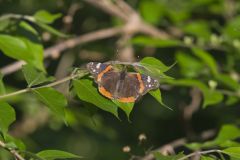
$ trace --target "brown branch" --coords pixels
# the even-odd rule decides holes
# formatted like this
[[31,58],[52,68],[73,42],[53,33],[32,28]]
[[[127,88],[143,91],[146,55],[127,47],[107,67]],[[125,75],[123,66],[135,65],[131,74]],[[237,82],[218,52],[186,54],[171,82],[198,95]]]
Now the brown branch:
[[[187,139],[185,138],[182,138],[175,140],[169,143],[154,150],[148,154],[146,155],[142,158],[139,160],[153,160],[154,158],[153,152],[159,152],[163,154],[164,154],[168,153],[169,149],[172,150],[175,148],[185,145],[187,143]],[[205,131],[200,134],[200,138],[203,140],[206,140],[214,136],[216,132],[215,130],[208,130],[206,131]]]
[[[44,57],[46,58],[52,56],[54,56],[54,54],[58,54],[63,51],[67,49],[72,48],[78,45],[93,41],[102,39],[112,37],[121,33],[122,33],[122,28],[121,28],[115,27],[117,28],[113,28],[103,29],[89,33],[82,35],[78,37],[67,40],[59,43],[51,47],[47,48],[44,52]],[[19,70],[24,63],[23,61],[19,61],[8,65],[0,69],[0,71],[3,75],[7,75]]]
[[16,150],[12,148],[8,148],[4,142],[0,140],[0,147],[1,147],[7,150],[14,156],[16,160],[25,160]]

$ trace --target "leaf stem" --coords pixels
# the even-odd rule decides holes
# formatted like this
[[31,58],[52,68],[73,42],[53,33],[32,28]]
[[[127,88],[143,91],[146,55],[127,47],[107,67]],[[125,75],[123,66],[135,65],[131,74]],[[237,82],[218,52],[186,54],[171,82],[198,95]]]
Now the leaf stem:
[[192,157],[198,154],[201,155],[212,153],[220,153],[221,155],[222,151],[220,150],[215,149],[211,150],[203,151],[194,152],[183,157],[176,160],[184,160],[188,158]]
[[80,72],[82,73],[77,73],[73,75],[71,75],[69,76],[54,82],[50,83],[46,85],[40,86],[39,87],[27,88],[11,93],[3,95],[0,95],[0,100],[10,97],[25,93],[31,91],[36,90],[41,88],[52,87],[66,82],[73,79],[78,77],[80,78],[86,75],[89,72]]
[[15,149],[9,148],[8,148],[4,142],[0,140],[0,147],[4,148],[5,149],[11,153],[15,158],[17,160],[25,160]]

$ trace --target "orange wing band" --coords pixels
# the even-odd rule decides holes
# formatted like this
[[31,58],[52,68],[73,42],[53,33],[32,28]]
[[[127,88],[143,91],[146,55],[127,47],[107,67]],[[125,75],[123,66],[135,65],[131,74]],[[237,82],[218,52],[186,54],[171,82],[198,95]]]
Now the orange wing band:
[[139,93],[143,93],[145,86],[144,88],[144,84],[141,77],[141,74],[137,73],[137,78],[140,84],[140,86]]
[[111,93],[107,91],[104,87],[99,87],[99,92],[106,97],[112,99],[113,98]]
[[112,65],[111,67],[110,65],[106,67],[103,71],[99,73],[97,77],[97,81],[100,82],[102,77],[104,74],[105,73],[112,69]]
[[129,97],[125,98],[119,98],[118,100],[119,102],[128,103],[135,102],[135,98],[133,97]]

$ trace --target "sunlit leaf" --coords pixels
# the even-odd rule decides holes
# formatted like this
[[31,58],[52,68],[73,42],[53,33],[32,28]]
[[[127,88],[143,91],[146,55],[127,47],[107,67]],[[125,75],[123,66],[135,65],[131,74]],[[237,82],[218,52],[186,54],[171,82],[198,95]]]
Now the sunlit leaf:
[[134,103],[123,103],[116,100],[112,100],[115,104],[125,112],[129,120],[129,118],[130,114],[134,106]]
[[41,10],[39,11],[34,14],[34,18],[38,21],[42,22],[43,23],[49,24],[53,22],[57,19],[61,17],[63,15],[59,13],[57,14],[52,14],[44,10]]
[[54,80],[54,78],[52,77],[46,77],[45,73],[42,72],[35,69],[32,65],[28,64],[22,67],[22,70],[24,74],[24,76],[28,84],[28,88],[29,87],[40,84],[45,82],[49,82]]
[[7,132],[9,127],[16,119],[15,111],[8,103],[2,102],[0,100],[0,131],[4,133],[6,133]]
[[57,150],[45,150],[43,151],[42,151],[38,153],[37,152],[37,156],[38,156],[44,159],[44,160],[48,160],[63,159],[74,159],[72,158],[76,159],[76,158],[78,159],[83,157],[74,154],[63,151]]
[[93,86],[93,82],[91,80],[85,79],[81,79],[79,80],[74,80],[73,83],[74,89],[80,99],[89,103],[91,103],[103,110],[107,111],[113,114],[117,117],[118,117],[118,115],[117,111],[118,107],[110,100],[102,96],[101,96],[96,87]]
[[140,11],[145,21],[150,22],[148,23],[156,24],[161,21],[161,19],[165,11],[165,6],[160,3],[153,1],[140,1]]
[[67,105],[67,101],[64,95],[61,93],[52,88],[48,87],[43,88],[35,89],[33,91],[36,96],[48,107],[57,115],[63,118],[64,120],[65,116],[65,108]]
[[240,159],[240,147],[231,147],[223,150],[224,153],[229,155],[230,156],[234,158],[236,158]]

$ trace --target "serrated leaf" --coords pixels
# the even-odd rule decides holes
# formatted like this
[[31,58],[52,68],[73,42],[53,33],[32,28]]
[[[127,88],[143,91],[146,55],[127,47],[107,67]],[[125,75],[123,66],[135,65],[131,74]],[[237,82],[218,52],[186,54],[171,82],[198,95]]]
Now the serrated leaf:
[[50,13],[44,10],[41,10],[39,11],[34,14],[34,18],[38,21],[42,22],[43,23],[49,24],[53,22],[57,19],[61,17],[62,15],[61,13],[53,14]]
[[75,158],[79,159],[83,157],[74,154],[63,151],[57,150],[45,150],[43,151],[42,151],[38,153],[37,152],[37,156],[38,156],[46,160],[64,159],[70,159]]
[[211,105],[216,104],[222,101],[223,99],[223,95],[220,93],[218,91],[209,89],[205,84],[200,81],[192,79],[185,79],[173,80],[168,79],[164,80],[161,81],[163,81],[170,84],[180,86],[187,86],[196,87],[200,89],[203,94],[204,98],[203,108],[204,107]]
[[129,121],[129,117],[132,110],[134,106],[134,103],[123,103],[116,100],[112,100],[115,104],[125,112],[128,118]]
[[173,110],[165,104],[163,103],[160,89],[155,90],[149,91],[150,95],[151,95],[163,106],[171,110]]
[[59,116],[64,119],[65,119],[65,108],[67,105],[67,101],[64,95],[56,90],[50,87],[47,87],[45,88],[34,89],[33,91],[34,93],[40,101],[41,101],[48,107],[58,116]]
[[227,154],[232,157],[235,158],[236,158],[240,159],[240,147],[232,147],[228,148],[223,150],[222,149],[223,153]]
[[183,45],[181,41],[175,40],[171,39],[173,40],[168,39],[170,40],[165,40],[157,38],[148,37],[144,36],[138,36],[134,38],[130,41],[134,44],[147,46],[154,47],[172,47],[181,46]]
[[61,32],[46,24],[39,22],[36,23],[36,24],[43,29],[57,36],[65,38],[70,37],[70,36],[63,33],[61,33]]
[[28,64],[26,66],[25,64],[22,68],[23,73],[26,81],[27,81],[28,85],[28,87],[29,87],[40,84],[47,82],[50,82],[54,80],[54,77],[46,77],[45,73],[44,73],[40,71],[39,71],[32,66],[33,65]]
[[74,89],[80,99],[89,103],[93,104],[101,109],[111,113],[117,117],[118,117],[118,115],[117,111],[118,107],[111,101],[102,96],[101,96],[96,87],[93,86],[93,82],[91,80],[85,79],[82,79],[78,80],[74,80],[73,83]]
[[193,53],[205,63],[210,69],[212,73],[216,76],[218,73],[218,69],[217,64],[213,57],[210,54],[203,50],[199,48],[192,48]]
[[15,111],[8,103],[2,102],[0,100],[0,131],[4,133],[6,133],[7,132],[9,127],[16,119]]

